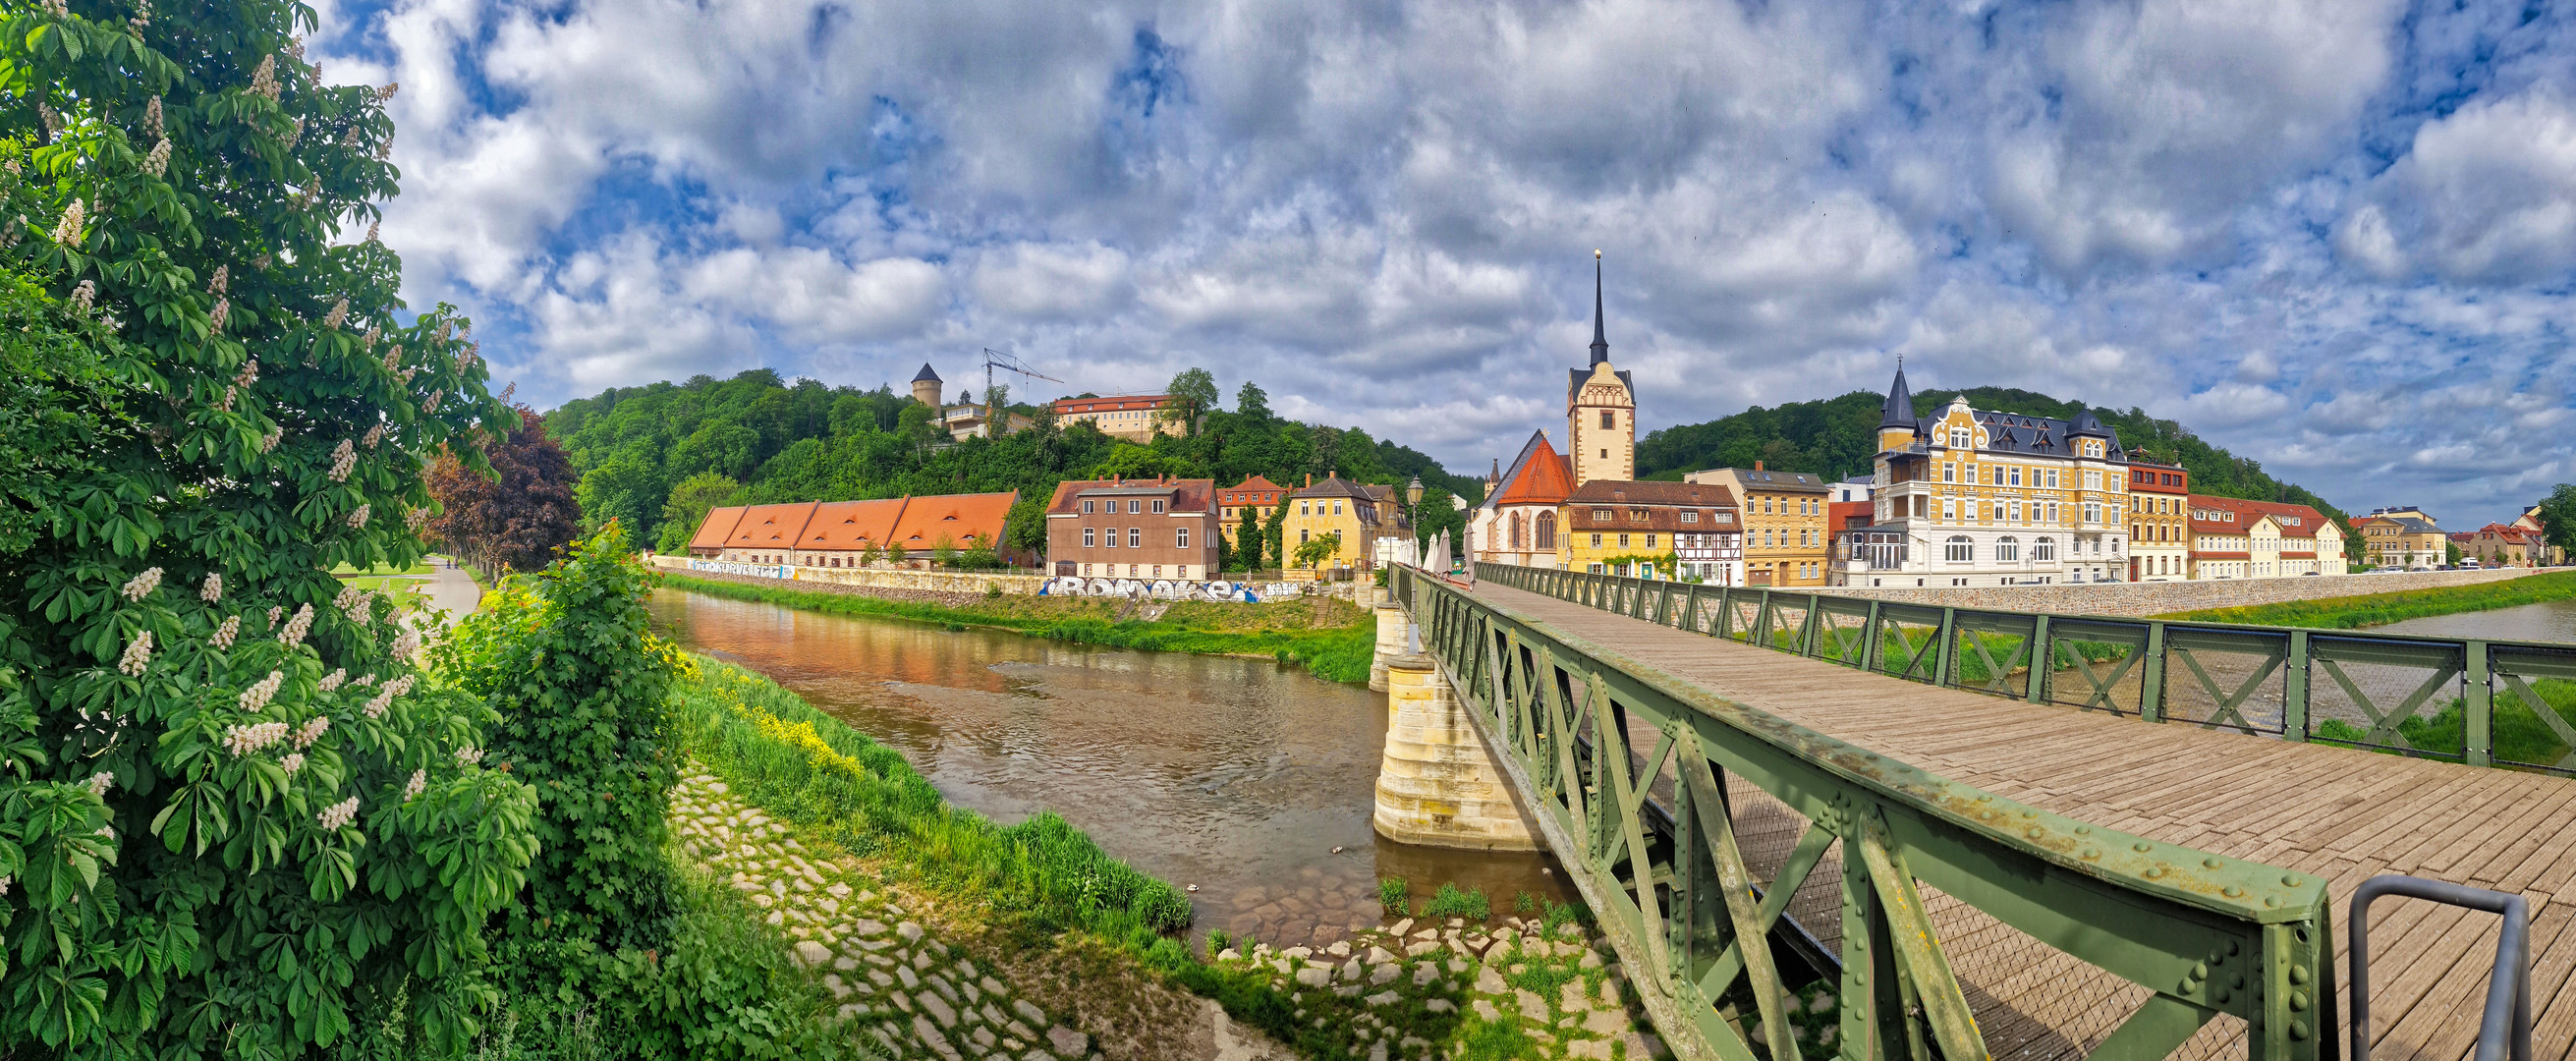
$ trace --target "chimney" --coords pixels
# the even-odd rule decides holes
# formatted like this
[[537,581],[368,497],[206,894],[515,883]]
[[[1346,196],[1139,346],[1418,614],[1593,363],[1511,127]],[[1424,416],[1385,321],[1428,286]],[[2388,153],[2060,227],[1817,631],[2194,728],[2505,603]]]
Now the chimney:
[[1307,488],[1313,486],[1311,473],[1306,473],[1304,483]]
[[1763,461],[1757,460],[1754,468],[1757,472],[1765,470],[1765,465]]
[[1123,473],[1113,473],[1113,486],[1121,485],[1123,478]]

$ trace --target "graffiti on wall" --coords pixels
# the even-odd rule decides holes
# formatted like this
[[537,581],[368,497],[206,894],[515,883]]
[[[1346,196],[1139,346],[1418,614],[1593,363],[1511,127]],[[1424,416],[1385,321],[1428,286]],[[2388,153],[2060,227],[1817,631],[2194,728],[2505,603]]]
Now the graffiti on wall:
[[703,571],[746,576],[782,579],[792,579],[792,569],[787,565],[746,563],[742,562],[691,558],[688,563],[689,570]]
[[1270,597],[1268,591],[1285,590],[1293,596],[1295,588],[1284,584],[1269,587],[1226,581],[1059,576],[1046,580],[1040,591],[1043,595],[1135,598],[1140,597],[1162,600],[1196,600],[1257,603]]

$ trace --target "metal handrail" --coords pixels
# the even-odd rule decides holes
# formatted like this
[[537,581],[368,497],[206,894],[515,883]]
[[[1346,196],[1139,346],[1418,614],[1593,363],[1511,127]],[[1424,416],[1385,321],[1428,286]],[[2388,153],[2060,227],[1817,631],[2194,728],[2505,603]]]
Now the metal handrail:
[[2350,1029],[2351,1061],[2368,1061],[2370,1048],[2370,984],[2367,928],[2371,901],[2385,895],[2397,895],[2501,914],[2503,924],[2473,1061],[2507,1061],[2528,1061],[2532,1058],[2530,985],[2529,920],[2524,896],[2405,875],[2380,875],[2363,882],[2353,895],[2349,915],[2351,1024]]

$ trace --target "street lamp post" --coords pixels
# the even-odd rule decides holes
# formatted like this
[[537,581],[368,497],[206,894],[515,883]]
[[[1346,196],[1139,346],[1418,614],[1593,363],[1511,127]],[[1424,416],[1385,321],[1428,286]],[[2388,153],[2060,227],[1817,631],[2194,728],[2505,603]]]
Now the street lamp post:
[[1411,527],[1416,548],[1416,555],[1413,560],[1414,566],[1420,566],[1421,556],[1421,536],[1422,530],[1419,525],[1419,504],[1424,492],[1424,488],[1417,472],[1411,478],[1405,492],[1408,505],[1411,511]]

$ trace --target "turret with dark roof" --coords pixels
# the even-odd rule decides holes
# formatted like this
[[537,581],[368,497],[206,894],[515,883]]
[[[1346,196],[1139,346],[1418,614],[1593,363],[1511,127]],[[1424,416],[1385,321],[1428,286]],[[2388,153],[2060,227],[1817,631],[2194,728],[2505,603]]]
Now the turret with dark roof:
[[1608,361],[1608,348],[1604,327],[1602,292],[1601,253],[1596,250],[1596,294],[1594,319],[1595,333],[1590,346],[1591,356],[1589,365],[1596,366]]
[[1917,428],[1919,424],[1908,383],[1900,364],[1891,389],[1883,404],[1882,429],[1893,428]]
[[938,376],[929,363],[925,362],[911,382],[917,383],[926,381],[933,382],[942,382],[942,378]]

